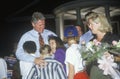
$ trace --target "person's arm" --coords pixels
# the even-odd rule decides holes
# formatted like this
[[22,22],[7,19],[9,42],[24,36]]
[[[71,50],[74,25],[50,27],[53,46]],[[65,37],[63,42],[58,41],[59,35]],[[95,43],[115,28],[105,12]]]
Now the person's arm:
[[36,57],[34,61],[35,64],[40,66],[44,66],[48,63],[46,62],[45,61],[42,57]]
[[69,69],[68,74],[68,79],[73,79],[74,78],[75,70],[73,65],[69,63],[68,64],[68,71]]
[[[33,35],[30,35],[33,33],[25,33],[20,39],[20,40],[17,47],[16,54],[15,52],[17,59],[18,59],[22,61],[32,62],[32,64],[35,60],[35,56],[33,56],[29,54],[24,52],[23,45],[25,41],[32,40],[34,41],[34,40],[38,38],[33,37]],[[35,41],[35,42],[36,42],[37,41]],[[37,47],[38,47],[38,46],[37,45]]]
[[68,79],[73,79],[74,78],[75,70],[75,65],[74,67],[76,59],[73,57],[75,57],[75,53],[73,52],[75,52],[71,46],[66,50],[66,54],[65,63],[67,68],[65,69],[67,69],[67,73]]
[[23,43],[27,40],[29,40],[25,38],[27,37],[23,36],[20,40],[18,44],[17,49],[15,54],[16,54],[17,59],[24,61],[30,62],[34,62],[35,58],[35,57],[24,52],[23,47]]
[[[17,47],[16,54],[15,52],[17,59],[28,62],[30,62],[34,63],[38,65],[41,65],[41,62],[43,65],[44,60],[40,57],[38,56],[40,55],[39,50],[39,42],[37,41],[38,37],[36,36],[34,36],[34,30],[33,30],[31,31],[30,31],[26,33],[21,37]],[[37,56],[33,56],[29,54],[24,52],[23,47],[23,45],[25,41],[30,41],[28,40],[33,40],[36,44],[37,45],[37,49],[35,55]]]
[[[30,62],[34,63],[38,65],[42,65],[46,62],[40,57],[35,57],[29,54],[25,53],[22,47],[19,47],[22,45],[18,45],[17,52],[16,50],[16,55],[19,60]],[[22,44],[22,43],[21,42],[21,44]]]

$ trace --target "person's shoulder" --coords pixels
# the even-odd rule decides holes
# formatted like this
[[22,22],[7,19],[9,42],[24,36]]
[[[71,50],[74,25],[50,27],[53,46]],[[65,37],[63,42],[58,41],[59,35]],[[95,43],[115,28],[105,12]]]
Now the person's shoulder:
[[120,39],[120,38],[117,34],[113,34],[111,35],[113,39],[114,40],[119,41]]
[[48,29],[43,29],[45,30],[43,31],[48,33],[49,32],[54,32]]
[[2,58],[0,58],[0,62],[7,62]]
[[61,63],[53,58],[45,58],[45,60],[46,62],[56,64],[61,65]]
[[72,48],[76,48],[80,45],[78,44],[73,44],[69,47]]
[[65,50],[67,51],[73,49],[75,47],[72,45],[70,46]]
[[22,37],[31,36],[37,35],[39,33],[33,29],[32,29],[28,31],[27,31],[24,33],[23,33]]
[[111,33],[106,33],[105,37],[106,35],[106,38],[114,40],[118,41],[116,40],[120,40],[120,38],[117,34]]
[[61,47],[57,48],[57,51],[65,51],[67,49],[64,47]]
[[72,51],[76,50],[77,47],[78,49],[78,44],[72,44],[69,48],[68,47],[66,51]]
[[51,36],[58,36],[55,34],[56,33],[52,31],[47,29],[44,29],[44,34]]
[[66,53],[66,49],[64,48],[60,48],[56,49],[56,50],[55,54],[64,55]]

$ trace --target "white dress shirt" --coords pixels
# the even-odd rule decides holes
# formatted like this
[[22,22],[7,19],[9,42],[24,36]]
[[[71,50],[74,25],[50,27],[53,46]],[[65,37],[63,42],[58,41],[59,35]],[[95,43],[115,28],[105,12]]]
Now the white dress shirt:
[[[39,35],[37,31],[33,29],[29,31],[22,35],[22,37],[21,37],[17,47],[16,54],[16,55],[18,59],[23,61],[34,62],[35,57],[28,54],[24,52],[23,47],[24,42],[27,41],[34,41],[36,43],[37,47],[36,54],[35,52],[36,56],[36,57],[40,56],[39,49],[40,48],[39,41]],[[45,44],[48,44],[48,40],[49,36],[53,35],[54,36],[58,36],[53,32],[49,30],[45,29],[44,29],[43,33],[41,33],[42,36],[44,40]]]

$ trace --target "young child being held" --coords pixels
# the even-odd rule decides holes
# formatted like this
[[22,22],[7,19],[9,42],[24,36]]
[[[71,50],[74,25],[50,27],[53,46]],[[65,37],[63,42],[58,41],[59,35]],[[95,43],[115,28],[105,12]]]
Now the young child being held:
[[[20,61],[20,74],[21,72],[22,79],[26,79],[27,76],[31,69],[34,64],[34,63],[24,61]],[[34,41],[27,41],[23,44],[23,48],[26,53],[32,56],[35,56],[36,49],[36,45]]]

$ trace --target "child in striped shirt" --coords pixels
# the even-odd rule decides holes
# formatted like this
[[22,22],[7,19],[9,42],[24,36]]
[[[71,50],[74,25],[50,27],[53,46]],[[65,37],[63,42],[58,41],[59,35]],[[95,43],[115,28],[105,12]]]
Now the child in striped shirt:
[[36,65],[33,66],[27,78],[28,79],[67,79],[67,76],[61,63],[57,61],[52,57],[50,53],[51,51],[51,49],[49,45],[45,45],[40,48],[40,53],[41,55],[47,63],[45,66],[40,66],[40,67]]

